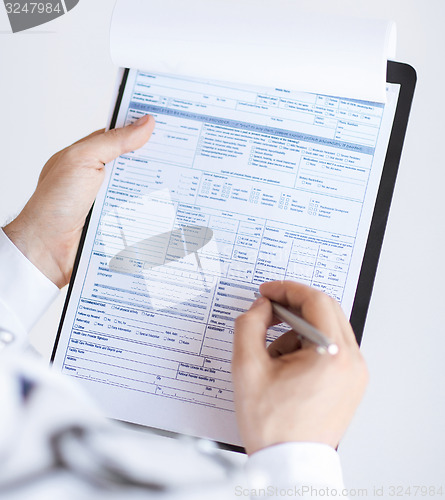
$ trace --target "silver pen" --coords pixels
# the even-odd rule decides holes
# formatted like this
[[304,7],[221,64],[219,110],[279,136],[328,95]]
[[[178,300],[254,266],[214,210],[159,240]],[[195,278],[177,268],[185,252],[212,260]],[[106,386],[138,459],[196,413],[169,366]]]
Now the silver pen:
[[[339,349],[337,344],[332,342],[322,333],[310,324],[293,312],[277,302],[271,301],[273,311],[276,317],[290,326],[295,332],[311,342],[317,345],[317,352],[322,353],[327,352],[332,355],[337,354]],[[254,294],[257,299],[263,296],[260,293],[255,292]]]

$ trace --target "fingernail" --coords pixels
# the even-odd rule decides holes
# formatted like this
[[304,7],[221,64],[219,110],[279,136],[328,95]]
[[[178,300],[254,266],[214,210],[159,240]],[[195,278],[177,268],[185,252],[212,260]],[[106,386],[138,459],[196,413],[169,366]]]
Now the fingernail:
[[145,115],[137,120],[132,124],[133,126],[138,127],[145,125],[148,121],[149,119],[149,115]]
[[254,301],[251,306],[250,309],[255,308],[262,305],[267,300],[263,297],[260,297]]

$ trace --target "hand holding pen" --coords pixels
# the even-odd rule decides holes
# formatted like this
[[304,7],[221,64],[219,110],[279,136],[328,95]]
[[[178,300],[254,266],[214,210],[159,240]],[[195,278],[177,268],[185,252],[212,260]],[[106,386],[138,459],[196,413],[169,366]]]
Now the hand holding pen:
[[[338,346],[321,332],[290,309],[285,307],[277,302],[270,300],[274,314],[280,321],[288,324],[292,329],[296,335],[312,343],[317,346],[317,351],[321,354],[327,353],[334,355],[338,353]],[[258,293],[254,293],[255,297],[258,299],[263,296]]]
[[[361,399],[367,383],[367,369],[358,347],[353,331],[338,303],[323,293],[301,284],[287,281],[266,283],[260,287],[261,297],[255,301],[249,311],[236,320],[232,369],[238,423],[242,439],[249,454],[275,444],[293,441],[323,443],[335,448],[346,429]],[[327,345],[335,344],[339,351],[334,355],[320,355],[318,343],[303,341],[292,329],[277,339],[266,349],[266,335],[268,327],[278,323],[271,301],[296,311],[301,318],[326,337]]]

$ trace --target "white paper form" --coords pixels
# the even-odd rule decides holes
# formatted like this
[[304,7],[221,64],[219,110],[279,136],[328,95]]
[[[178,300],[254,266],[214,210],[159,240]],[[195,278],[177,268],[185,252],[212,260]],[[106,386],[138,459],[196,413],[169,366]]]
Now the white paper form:
[[[149,112],[155,116],[157,124],[152,138],[141,150],[122,156],[107,167],[107,177],[94,208],[54,363],[55,367],[81,381],[110,417],[162,429],[195,435],[240,445],[234,416],[230,366],[234,319],[249,307],[260,282],[289,278],[325,291],[340,302],[347,315],[351,310],[398,95],[398,85],[387,84],[387,105],[279,89],[222,84],[135,71],[130,71],[116,126],[122,126]],[[270,332],[269,340],[282,331],[278,326]]]
[[118,0],[113,15],[110,40],[112,58],[118,66],[176,75],[275,87],[384,102],[385,94],[387,60],[395,57],[396,35],[395,24],[387,21],[314,15],[303,12],[295,0],[161,0]]

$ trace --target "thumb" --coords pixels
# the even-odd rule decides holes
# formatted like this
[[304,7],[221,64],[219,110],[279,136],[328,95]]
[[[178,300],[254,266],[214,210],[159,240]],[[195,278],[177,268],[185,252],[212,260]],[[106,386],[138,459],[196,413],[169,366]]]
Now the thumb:
[[267,351],[265,341],[267,329],[272,324],[273,318],[273,314],[271,304],[268,299],[261,297],[255,301],[249,310],[237,318],[235,322],[235,328],[233,352],[233,357],[232,361],[234,369],[243,366],[247,366],[253,362],[265,363],[270,361],[270,357]]
[[94,134],[77,144],[77,151],[91,159],[92,157],[102,164],[108,163],[121,155],[138,149],[144,145],[150,138],[155,126],[155,119],[150,115],[145,115],[133,123],[122,128],[114,129],[101,133]]

